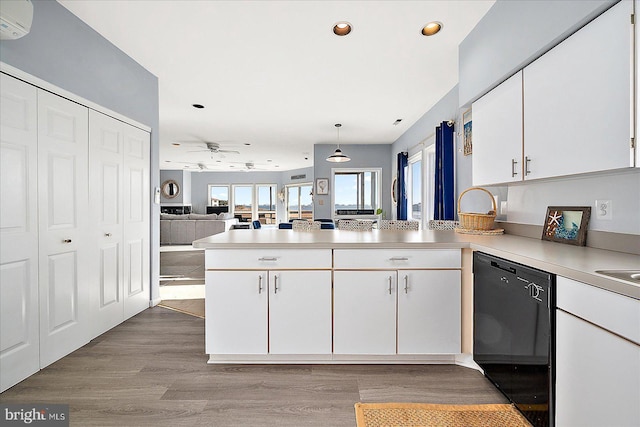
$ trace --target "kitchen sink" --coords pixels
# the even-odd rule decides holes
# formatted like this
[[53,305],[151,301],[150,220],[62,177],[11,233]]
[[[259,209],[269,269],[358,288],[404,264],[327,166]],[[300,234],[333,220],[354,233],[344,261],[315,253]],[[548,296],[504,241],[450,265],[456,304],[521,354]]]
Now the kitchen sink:
[[619,279],[640,283],[640,270],[598,270],[594,272],[596,273],[612,277]]

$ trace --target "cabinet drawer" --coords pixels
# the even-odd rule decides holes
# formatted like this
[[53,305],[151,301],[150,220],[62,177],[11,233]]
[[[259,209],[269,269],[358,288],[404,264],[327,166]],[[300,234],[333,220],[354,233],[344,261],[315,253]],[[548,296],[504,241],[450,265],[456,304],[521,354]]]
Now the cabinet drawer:
[[461,268],[461,251],[456,249],[360,249],[358,250],[334,250],[334,268],[339,269],[383,269],[424,268]]
[[557,307],[622,336],[640,345],[640,300],[638,300],[563,277],[557,277]]
[[205,251],[205,269],[260,269],[264,270],[277,269],[331,269],[331,249],[306,249],[302,250],[284,249],[233,249],[219,250],[211,249]]

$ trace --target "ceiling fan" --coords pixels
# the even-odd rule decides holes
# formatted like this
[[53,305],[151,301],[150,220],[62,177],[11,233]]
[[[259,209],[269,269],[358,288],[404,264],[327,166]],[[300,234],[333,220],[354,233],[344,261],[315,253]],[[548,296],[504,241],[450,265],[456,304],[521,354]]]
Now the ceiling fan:
[[206,145],[206,149],[194,150],[188,152],[209,152],[212,159],[214,154],[219,155],[224,159],[224,153],[240,154],[240,152],[236,150],[221,149],[221,145],[219,142],[203,141],[193,142],[195,141],[183,141],[183,143],[196,143],[200,144],[204,143]]
[[197,169],[198,172],[206,171],[209,170],[213,170],[209,168],[207,164],[201,162],[195,163],[197,162],[176,162],[174,161],[170,163],[174,163],[186,165],[185,168],[188,169]]
[[[242,164],[243,166],[242,171],[261,170],[267,170],[269,169],[259,168],[261,167],[256,167],[256,165],[253,161],[249,161],[247,162],[230,162],[228,163],[233,163]],[[265,165],[257,165],[260,166],[267,166]]]

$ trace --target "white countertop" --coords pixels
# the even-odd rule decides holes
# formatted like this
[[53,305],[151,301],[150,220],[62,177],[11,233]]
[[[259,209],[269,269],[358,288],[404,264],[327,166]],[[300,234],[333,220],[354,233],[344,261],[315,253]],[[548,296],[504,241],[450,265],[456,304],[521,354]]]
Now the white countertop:
[[640,256],[586,247],[580,247],[510,235],[484,236],[461,234],[450,231],[395,231],[379,230],[367,231],[319,230],[307,232],[272,229],[233,230],[204,238],[193,242],[194,248],[209,249],[244,249],[265,247],[272,248],[358,249],[389,248],[469,248],[501,257],[552,273],[589,284],[640,300],[640,285],[627,281],[610,277],[595,273],[596,270],[640,270]]

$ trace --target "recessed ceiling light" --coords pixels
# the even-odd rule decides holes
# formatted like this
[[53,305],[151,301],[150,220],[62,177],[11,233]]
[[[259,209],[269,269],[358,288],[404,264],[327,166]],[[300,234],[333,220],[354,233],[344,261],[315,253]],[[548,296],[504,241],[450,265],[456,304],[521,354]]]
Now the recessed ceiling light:
[[206,108],[203,105],[199,104],[192,104],[193,107],[197,109],[201,109]]
[[422,28],[421,34],[425,36],[431,36],[436,34],[443,28],[443,24],[437,21],[433,21],[428,23]]
[[267,159],[267,162],[272,162],[272,159]]
[[395,125],[399,125],[397,124],[401,123],[402,119],[398,119],[392,124]]
[[333,30],[334,34],[338,35],[339,36],[344,36],[350,33],[352,29],[352,27],[350,23],[345,21],[341,21],[339,22],[338,22],[334,25]]

